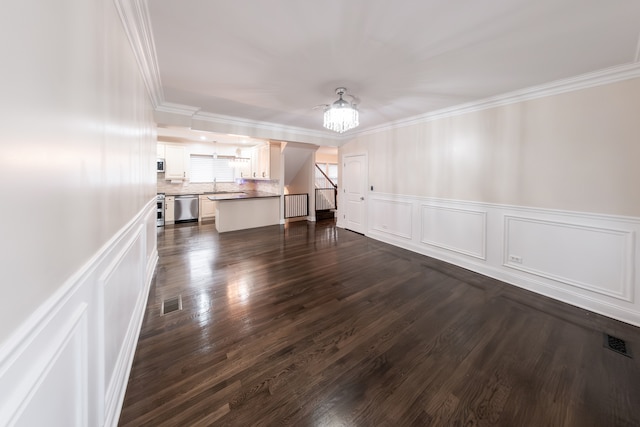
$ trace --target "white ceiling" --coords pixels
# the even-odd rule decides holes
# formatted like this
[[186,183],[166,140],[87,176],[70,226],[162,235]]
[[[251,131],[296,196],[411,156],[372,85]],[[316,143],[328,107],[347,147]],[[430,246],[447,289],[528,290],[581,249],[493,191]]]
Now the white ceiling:
[[537,85],[637,61],[640,30],[640,0],[395,0],[327,0],[319,1],[289,0],[148,0],[148,9],[163,102],[187,105],[205,112],[322,131],[322,110],[313,110],[314,105],[330,103],[337,99],[333,89],[343,85],[360,99],[361,125],[360,130]]
[[209,143],[218,143],[242,147],[243,146],[253,146],[266,143],[269,140],[248,137],[243,135],[223,134],[219,133],[195,130],[183,127],[167,126],[159,126],[157,130],[158,140],[162,142],[186,142]]

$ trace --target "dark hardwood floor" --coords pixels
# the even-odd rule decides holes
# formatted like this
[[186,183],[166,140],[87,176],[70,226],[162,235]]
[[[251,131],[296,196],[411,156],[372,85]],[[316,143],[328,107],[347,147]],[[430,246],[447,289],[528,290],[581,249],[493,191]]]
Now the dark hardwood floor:
[[[313,224],[302,223],[218,234],[212,224],[167,227],[158,231],[159,264],[151,290],[120,420],[122,426],[250,426],[259,425],[334,426],[632,426],[640,426],[640,329],[518,288],[430,258],[399,249],[335,227],[332,222]],[[624,339],[636,354],[631,359],[603,347],[603,331]],[[181,295],[184,309],[161,316],[162,300]]]

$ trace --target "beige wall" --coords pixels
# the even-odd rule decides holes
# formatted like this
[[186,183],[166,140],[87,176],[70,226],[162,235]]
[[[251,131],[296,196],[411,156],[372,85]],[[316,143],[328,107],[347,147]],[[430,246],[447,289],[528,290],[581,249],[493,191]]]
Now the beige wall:
[[640,118],[640,78],[523,102],[376,133],[360,136],[341,147],[340,154],[369,152],[369,184],[380,192],[547,208],[635,216],[640,216],[640,199],[637,188],[640,178]]
[[4,4],[1,18],[0,56],[4,58],[0,83],[0,118],[0,179],[3,200],[0,212],[0,257],[2,264],[2,287],[7,303],[0,312],[0,343],[73,276],[124,226],[154,197],[156,190],[155,158],[156,150],[152,108],[135,60],[112,1],[34,0]]
[[316,163],[338,163],[338,147],[329,147],[323,146],[318,149],[315,154],[315,159]]

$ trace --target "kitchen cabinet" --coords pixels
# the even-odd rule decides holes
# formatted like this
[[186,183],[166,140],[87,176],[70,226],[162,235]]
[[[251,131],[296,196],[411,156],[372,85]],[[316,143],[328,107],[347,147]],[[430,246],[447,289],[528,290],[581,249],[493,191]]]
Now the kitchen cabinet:
[[270,146],[267,144],[256,147],[257,156],[256,168],[257,176],[253,175],[258,179],[270,179]]
[[157,158],[160,159],[164,159],[165,157],[165,144],[161,143],[158,143],[157,146]]
[[186,155],[185,148],[181,146],[167,144],[165,147],[165,180],[181,180],[186,179],[187,175],[186,170]]
[[276,143],[270,143],[259,147],[258,148],[258,179],[271,180],[281,179],[280,173],[281,157],[281,151],[280,144]]
[[165,225],[170,224],[174,224],[175,220],[174,205],[175,207],[175,197],[173,196],[166,196],[165,199]]
[[236,169],[236,177],[239,178],[249,179],[252,178],[252,166],[253,160],[252,162],[253,150],[251,149],[246,149],[241,151],[241,156],[248,160]]
[[216,209],[217,203],[216,201],[209,200],[207,195],[200,195],[199,200],[200,204],[199,209],[200,216],[199,217],[199,221],[206,219],[215,218]]
[[240,199],[218,200],[217,214],[215,225],[217,232],[223,232],[253,228],[279,224],[280,220],[280,196],[270,197]]
[[267,180],[280,179],[279,173],[280,171],[280,148],[279,144],[270,143],[253,147],[252,149],[243,152],[243,156],[250,159],[248,165],[240,169],[239,177],[257,180]]

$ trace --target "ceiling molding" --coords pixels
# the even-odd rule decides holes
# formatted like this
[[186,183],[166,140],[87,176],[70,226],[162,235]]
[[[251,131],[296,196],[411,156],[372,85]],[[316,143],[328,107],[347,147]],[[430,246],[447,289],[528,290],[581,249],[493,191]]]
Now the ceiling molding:
[[530,100],[603,85],[640,77],[640,63],[636,62],[619,66],[611,67],[602,70],[523,89],[492,97],[459,105],[452,107],[435,111],[374,127],[369,128],[354,132],[350,137],[365,135],[445,118]]
[[331,140],[340,145],[355,137],[431,121],[530,100],[543,97],[550,96],[640,77],[640,62],[627,64],[548,83],[508,93],[431,112],[378,126],[360,130],[353,130],[346,134],[339,135],[331,133],[296,127],[291,127],[275,123],[255,121],[248,119],[205,112],[196,107],[178,104],[163,102],[155,109],[158,111],[186,116],[192,119],[224,125],[251,127],[261,130],[276,132],[287,132],[312,137],[317,137]]
[[357,136],[375,133],[383,131],[506,105],[612,83],[633,78],[640,77],[640,37],[637,44],[634,62],[515,91],[492,97],[422,114],[372,127],[340,134],[247,119],[205,112],[197,107],[166,102],[164,96],[160,75],[147,0],[114,0],[118,12],[131,46],[153,106],[156,111],[174,114],[219,125],[247,127],[269,132],[277,132],[329,140],[341,145]]
[[191,117],[201,109],[196,107],[191,106],[173,103],[167,102],[163,102],[156,107],[156,111],[168,113],[181,115]]
[[164,97],[151,25],[148,7],[148,0],[114,0],[115,5],[123,25],[142,75],[143,80],[154,108],[156,108],[164,103]]
[[217,124],[225,125],[251,127],[256,129],[274,132],[284,132],[319,138],[331,139],[335,139],[335,137],[332,133],[304,128],[288,126],[270,122],[256,121],[244,118],[228,116],[201,111],[197,111],[192,117],[192,120],[200,120]]

